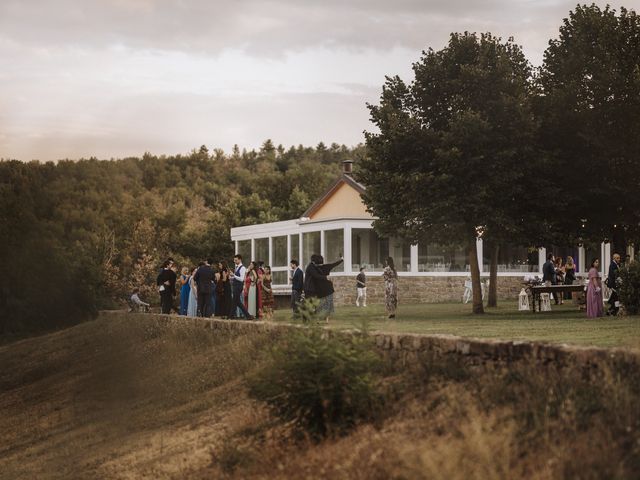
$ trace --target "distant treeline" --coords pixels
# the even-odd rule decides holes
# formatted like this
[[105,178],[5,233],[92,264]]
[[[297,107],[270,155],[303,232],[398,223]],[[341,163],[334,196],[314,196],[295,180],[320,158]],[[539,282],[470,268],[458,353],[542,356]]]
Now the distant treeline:
[[236,146],[229,155],[218,149],[209,152],[205,145],[188,155],[160,156],[145,154],[142,158],[102,161],[94,158],[77,161],[41,162],[0,161],[0,257],[5,275],[0,295],[0,335],[55,328],[79,321],[127,294],[132,287],[152,284],[162,259],[172,255],[180,265],[190,265],[209,256],[225,258],[233,255],[229,231],[235,226],[298,218],[339,174],[342,160],[361,158],[365,147],[348,148],[340,145],[284,148],[267,139],[259,151],[242,151]]

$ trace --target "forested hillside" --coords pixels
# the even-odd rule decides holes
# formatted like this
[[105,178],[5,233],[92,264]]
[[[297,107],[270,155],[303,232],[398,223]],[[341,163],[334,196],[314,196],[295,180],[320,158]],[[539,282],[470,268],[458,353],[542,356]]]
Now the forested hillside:
[[76,322],[125,295],[133,286],[148,285],[154,280],[160,261],[172,255],[180,265],[189,265],[208,256],[228,259],[233,254],[229,234],[230,227],[297,218],[339,174],[341,161],[348,158],[356,160],[363,155],[364,147],[349,148],[335,144],[328,147],[321,143],[314,148],[299,146],[286,149],[267,140],[259,151],[234,149],[230,155],[217,148],[210,153],[204,145],[188,155],[158,156],[147,154],[139,158],[106,161],[95,159],[41,163],[0,160],[0,258],[6,275],[0,294],[0,335],[53,328]]

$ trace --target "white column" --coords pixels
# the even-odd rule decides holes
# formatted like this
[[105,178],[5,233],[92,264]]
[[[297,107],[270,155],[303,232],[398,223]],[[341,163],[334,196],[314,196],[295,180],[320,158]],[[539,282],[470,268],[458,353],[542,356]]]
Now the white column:
[[255,258],[255,240],[253,237],[251,240],[251,259],[250,259],[246,261],[243,258],[243,264],[247,265],[249,262],[254,260]]
[[234,250],[234,255],[238,253],[238,241],[236,241],[238,240],[234,241],[234,246],[235,252]]
[[578,252],[579,272],[582,273],[587,273],[588,269],[586,263],[586,255],[584,245],[582,245],[578,247]]
[[411,267],[410,271],[413,273],[417,273],[418,271],[418,263],[419,259],[418,250],[418,244],[414,244],[416,245],[411,245],[410,250],[410,259]]
[[481,238],[477,238],[477,255],[480,274],[484,273],[483,272],[483,245],[482,240]]
[[601,254],[600,271],[603,273],[607,272],[609,263],[611,262],[611,243],[604,243],[604,241],[601,245]]
[[301,267],[305,265],[307,264],[304,260],[304,256],[305,254],[303,250],[303,235],[304,235],[301,231],[299,234],[299,258],[298,260]]
[[539,266],[539,273],[542,273],[542,269],[545,262],[546,262],[547,252],[545,247],[541,247],[540,249],[539,247],[539,262],[538,260]]
[[326,231],[322,230],[320,232],[320,243],[321,241],[320,250],[320,255],[323,257],[325,257],[325,232]]
[[345,225],[343,233],[343,248],[344,270],[345,274],[352,274],[352,253],[351,249],[352,245],[352,230],[350,225]]
[[269,248],[268,257],[268,265],[271,266],[273,265],[273,245],[272,238],[273,237],[269,236],[268,241],[268,250]]

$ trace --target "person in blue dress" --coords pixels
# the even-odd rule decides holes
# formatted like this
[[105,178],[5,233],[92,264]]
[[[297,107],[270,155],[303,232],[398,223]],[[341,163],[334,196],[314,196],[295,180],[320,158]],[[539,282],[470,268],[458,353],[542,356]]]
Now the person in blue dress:
[[187,315],[189,297],[190,293],[190,285],[189,281],[190,277],[188,274],[190,270],[186,267],[183,267],[181,271],[180,280],[181,287],[180,292],[180,315]]

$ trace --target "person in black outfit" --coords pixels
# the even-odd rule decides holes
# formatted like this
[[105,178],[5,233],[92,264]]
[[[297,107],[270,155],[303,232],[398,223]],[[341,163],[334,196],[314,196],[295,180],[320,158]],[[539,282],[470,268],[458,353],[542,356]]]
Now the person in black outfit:
[[299,261],[293,258],[290,262],[290,267],[292,271],[291,280],[292,287],[291,300],[291,307],[294,314],[298,311],[299,304],[301,300],[302,294],[304,290],[304,274],[302,270],[299,266]]
[[332,269],[344,261],[341,257],[336,263],[324,264],[324,258],[320,255],[315,254],[311,256],[311,262],[307,267],[305,273],[304,289],[306,298],[317,297],[320,302],[316,310],[317,315],[323,315],[328,323],[329,316],[334,312],[333,296],[334,290],[333,283],[328,277]]
[[162,269],[157,278],[157,284],[161,299],[161,312],[164,314],[169,314],[173,306],[173,298],[176,294],[175,287],[177,276],[175,272],[172,268],[174,265],[173,260],[169,259],[163,263]]
[[[554,260],[555,260],[553,253],[549,253],[547,257],[547,262],[544,263],[543,268],[543,281],[545,286],[549,286],[557,284],[556,269]],[[554,292],[553,295],[556,305],[558,302],[558,298]]]
[[606,283],[611,291],[608,302],[609,308],[606,315],[617,315],[619,310],[619,298],[617,290],[617,280],[619,277],[619,271],[620,255],[617,253],[613,253],[612,261],[609,267]]
[[211,299],[214,277],[215,273],[211,267],[212,260],[208,258],[204,265],[199,267],[194,276],[194,280],[197,286],[198,310],[198,316],[207,317],[211,316]]
[[229,318],[236,318],[237,309],[240,309],[245,318],[249,320],[253,320],[256,318],[250,315],[245,306],[242,302],[244,283],[246,272],[246,268],[242,263],[242,257],[239,253],[234,256],[235,268],[231,276],[233,300],[230,311]]

